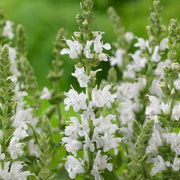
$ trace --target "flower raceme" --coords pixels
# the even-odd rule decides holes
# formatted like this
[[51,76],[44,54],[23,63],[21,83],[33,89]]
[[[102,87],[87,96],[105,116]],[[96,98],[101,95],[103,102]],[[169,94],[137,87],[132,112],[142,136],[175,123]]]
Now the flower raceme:
[[[70,178],[75,178],[77,174],[89,174],[89,176],[93,177],[97,180],[101,180],[101,173],[106,169],[112,172],[113,166],[109,161],[108,152],[112,149],[114,150],[114,154],[117,155],[118,151],[119,143],[121,142],[122,138],[115,137],[115,133],[118,129],[117,125],[113,123],[115,120],[115,116],[110,114],[105,117],[101,115],[97,115],[96,111],[102,109],[106,106],[107,108],[111,108],[111,103],[113,103],[117,96],[111,93],[111,85],[107,85],[103,87],[98,88],[96,84],[91,84],[92,80],[96,77],[96,73],[101,70],[91,71],[91,69],[87,76],[87,68],[82,66],[80,67],[76,65],[75,68],[75,72],[71,74],[78,79],[77,80],[81,88],[85,88],[87,93],[81,92],[80,94],[72,87],[69,92],[65,93],[66,97],[64,101],[66,111],[72,106],[75,112],[79,112],[80,118],[75,117],[71,117],[70,120],[65,128],[64,137],[62,138],[62,142],[65,146],[67,152],[72,153],[72,155],[68,155],[65,167],[69,174]],[[83,51],[82,46],[78,41],[65,40],[70,48],[71,49],[63,49],[61,53],[69,54],[70,57],[81,58],[82,53],[87,58],[97,58],[98,61],[107,60],[107,55],[103,53],[103,49],[110,49],[110,46],[107,42],[104,46],[102,42],[101,43],[102,33],[96,37],[94,41],[87,41]],[[78,156],[78,151],[83,151],[83,158]],[[91,87],[90,93],[91,95],[89,99],[88,95],[88,88]],[[90,48],[94,44],[93,53]],[[93,154],[93,160],[88,154]]]
[[[101,61],[107,61],[108,54],[103,53],[103,49],[110,50],[111,48],[110,44],[109,43],[103,44],[103,42],[101,42],[103,32],[102,34],[102,32],[98,35],[97,35],[95,39],[90,41],[88,39],[84,48],[83,45],[73,38],[73,40],[68,40],[64,38],[64,39],[69,47],[70,48],[66,48],[62,49],[60,53],[63,55],[65,54],[69,54],[70,58],[73,59],[78,59],[79,56],[83,55],[88,59],[99,59]],[[93,44],[94,46],[95,47],[91,48]]]

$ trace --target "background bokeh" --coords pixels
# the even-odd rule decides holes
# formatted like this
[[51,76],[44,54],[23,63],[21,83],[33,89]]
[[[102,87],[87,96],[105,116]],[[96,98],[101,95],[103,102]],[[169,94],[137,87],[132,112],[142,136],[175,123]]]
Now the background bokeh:
[[[67,30],[69,39],[74,31],[78,31],[78,27],[75,21],[75,15],[80,12],[79,4],[80,0],[0,0],[0,4],[4,10],[6,18],[14,22],[14,27],[16,28],[18,24],[22,24],[25,29],[27,37],[27,44],[28,58],[35,71],[40,89],[44,86],[50,87],[51,83],[46,78],[51,66],[53,43],[59,29],[63,27]],[[92,24],[93,30],[104,31],[103,41],[111,43],[116,39],[113,33],[113,29],[107,13],[108,6],[113,6],[117,11],[126,30],[132,32],[138,36],[147,37],[146,28],[144,27],[148,24],[149,8],[152,4],[153,0],[95,0],[94,11],[96,19],[94,23]],[[163,7],[162,14],[162,24],[167,26],[169,23],[171,18],[175,18],[180,19],[180,0],[160,0]],[[73,70],[73,66],[74,62],[66,56],[63,58],[64,62],[64,74],[60,83],[60,87],[62,91],[67,91],[71,83],[74,83],[71,73]],[[105,70],[101,78],[106,77],[108,65],[107,63],[102,65]]]

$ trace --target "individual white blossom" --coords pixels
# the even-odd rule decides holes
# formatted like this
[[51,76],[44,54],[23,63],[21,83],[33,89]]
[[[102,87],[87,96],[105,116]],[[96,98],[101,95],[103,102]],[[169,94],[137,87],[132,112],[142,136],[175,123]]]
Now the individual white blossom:
[[122,138],[115,138],[114,135],[115,131],[118,130],[118,126],[117,125],[112,123],[112,120],[116,119],[114,118],[116,117],[110,114],[105,117],[100,116],[98,119],[93,120],[93,123],[95,127],[93,136],[93,140],[96,142],[97,146],[98,149],[102,147],[104,152],[106,152],[110,150],[110,149],[114,149],[114,153],[117,154],[118,150],[117,148],[122,140]]
[[24,152],[23,149],[23,144],[18,141],[20,140],[16,139],[18,138],[12,137],[7,150],[11,156],[12,159],[16,159],[19,157],[17,156],[22,156]]
[[14,116],[12,126],[16,128],[21,127],[19,126],[23,126],[21,125],[25,123],[27,124],[27,123],[31,124],[35,129],[36,127],[36,125],[39,119],[37,117],[33,117],[32,111],[34,110],[32,108],[22,109],[22,106],[17,106],[15,117]]
[[158,97],[163,97],[164,95],[160,87],[160,79],[155,79],[157,78],[153,79],[152,84],[151,82],[150,92],[152,95],[156,95]]
[[133,60],[133,61],[132,65],[134,70],[138,72],[139,71],[143,68],[144,68],[147,62],[147,59],[143,57],[141,57],[142,52],[140,50],[136,50],[134,54],[131,54],[131,56]]
[[153,167],[151,171],[151,175],[154,176],[158,173],[162,173],[161,172],[166,170],[168,166],[169,167],[170,166],[170,162],[168,161],[164,162],[164,158],[163,160],[162,156],[159,155],[155,158],[153,158],[153,164],[154,162]]
[[132,64],[128,64],[127,66],[127,70],[125,71],[123,71],[123,78],[127,78],[134,79],[136,77],[135,68],[134,70],[134,65]]
[[101,171],[105,169],[109,169],[107,170],[112,171],[112,164],[107,162],[108,160],[108,159],[107,155],[101,155],[101,151],[99,149],[94,160],[93,168],[91,172],[91,173],[95,178],[95,180],[102,180],[101,176],[100,175]]
[[120,106],[122,109],[121,108],[121,113],[119,118],[121,123],[123,124],[121,125],[132,124],[132,120],[135,118],[135,114],[134,113],[138,106],[138,104],[134,103],[130,100],[126,99],[128,100],[122,102],[121,104],[120,102]]
[[111,108],[111,103],[114,102],[114,101],[117,96],[116,94],[111,94],[110,90],[111,86],[112,85],[108,85],[104,87],[103,90],[99,89],[97,89],[97,85],[94,89],[93,87],[92,94],[92,102],[94,106],[99,107],[103,107],[105,105],[109,108]]
[[169,39],[167,38],[165,38],[161,40],[160,45],[160,50],[162,50],[162,51],[168,48]]
[[17,138],[19,140],[24,139],[24,138],[29,136],[27,133],[28,126],[24,123],[22,123],[21,126],[17,127],[14,132],[13,134],[15,138]]
[[109,43],[103,44],[103,42],[101,42],[102,36],[103,33],[101,33],[98,35],[97,36],[94,41],[94,50],[96,54],[96,55],[100,61],[107,61],[107,59],[108,55],[104,53],[103,54],[103,49],[110,50],[111,48],[110,44]]
[[180,167],[180,160],[177,156],[177,154],[174,159],[173,164],[171,164],[172,170],[175,171],[179,171]]
[[22,171],[22,170],[25,165],[24,166],[23,162],[17,161],[13,162],[10,166],[10,162],[8,161],[9,162],[5,162],[3,169],[0,163],[0,178],[4,179],[5,180],[27,180],[27,178],[30,174],[31,175],[33,174],[28,171]]
[[3,131],[1,129],[0,131],[0,141],[2,139],[3,135]]
[[74,89],[70,89],[69,92],[65,93],[66,97],[67,96],[64,101],[65,106],[66,104],[65,110],[68,110],[71,105],[76,113],[78,111],[81,109],[86,109],[87,107],[86,100],[87,98],[86,93],[85,95],[82,91],[79,95]]
[[175,89],[180,90],[180,74],[179,74],[177,79],[176,80],[175,79],[173,83],[175,88]]
[[10,66],[10,70],[15,77],[18,78],[16,77],[20,76],[21,73],[20,72],[17,67],[16,57],[16,53],[15,48],[13,48],[9,46],[8,45],[9,52]]
[[127,42],[131,42],[134,38],[134,37],[133,33],[129,32],[126,32],[125,35],[125,40],[126,38]]
[[65,54],[69,54],[70,58],[73,59],[79,58],[78,57],[81,53],[83,49],[82,43],[81,45],[78,41],[74,40],[75,41],[70,40],[67,40],[65,39],[66,42],[69,47],[69,49],[67,48],[62,49],[60,53],[63,55]]
[[42,93],[40,97],[41,99],[45,99],[50,100],[51,98],[51,94],[48,88],[46,87],[44,87],[42,91]]
[[160,112],[160,101],[157,97],[153,96],[149,96],[150,105],[148,107],[147,105],[146,111],[146,115],[149,115],[153,113],[154,114],[159,114]]
[[140,47],[141,50],[145,50],[148,46],[149,47],[148,41],[146,41],[142,38],[137,38],[138,42],[137,43],[136,42],[134,46],[136,47]]
[[12,27],[13,23],[10,21],[6,21],[3,31],[2,35],[9,38],[11,40],[14,36]]
[[72,73],[73,76],[76,77],[80,85],[80,87],[83,87],[81,88],[86,87],[87,87],[88,81],[89,83],[90,76],[88,76],[85,74],[84,67],[78,68],[76,65],[75,68],[75,73]]
[[149,140],[148,144],[149,144],[147,148],[146,149],[146,153],[157,154],[158,152],[157,147],[162,145],[163,143],[161,135],[161,131],[160,133],[159,130],[155,128],[154,127],[153,132],[151,138]]
[[83,148],[84,151],[88,149],[92,152],[94,152],[95,149],[93,141],[91,140],[90,139],[87,133],[85,136],[85,140],[82,142],[84,143]]
[[93,58],[93,54],[91,53],[91,49],[90,48],[93,42],[94,41],[90,41],[88,40],[86,44],[86,46],[84,50],[84,55],[85,55],[87,59],[89,59]]
[[177,154],[175,155],[180,155],[180,133],[177,134],[173,132],[174,133],[163,133],[162,136],[166,142],[167,143],[171,145],[171,150]]
[[153,62],[159,62],[161,58],[162,57],[158,54],[159,50],[159,46],[155,46],[154,51],[152,55],[151,60]]
[[12,163],[10,173],[13,180],[27,180],[27,176],[31,175],[32,174],[28,171],[22,171],[23,166],[24,166],[22,162],[18,161],[16,161]]
[[20,104],[22,104],[21,109],[23,109],[25,102],[23,100],[24,97],[28,95],[26,91],[20,91],[19,83],[16,83],[15,86],[14,90],[15,92],[15,98],[19,107]]
[[160,106],[161,109],[164,115],[169,115],[170,113],[170,104],[166,104],[162,103]]
[[37,144],[35,144],[35,139],[31,139],[28,143],[28,152],[30,156],[34,156],[35,155],[37,157],[39,157],[40,153],[40,151]]
[[121,49],[117,49],[115,53],[115,57],[110,57],[110,62],[111,66],[116,66],[114,65],[122,66],[123,64],[123,56],[125,52],[125,50]]
[[77,156],[77,151],[81,149],[83,146],[82,147],[82,142],[78,140],[76,136],[74,135],[72,135],[68,137],[63,137],[62,140],[62,144],[65,144],[66,150],[67,152],[71,152],[74,156]]
[[11,173],[10,175],[9,170],[10,162],[9,161],[4,163],[4,167],[3,168],[0,162],[0,178],[7,180],[11,180]]
[[164,61],[160,61],[157,66],[155,72],[155,74],[161,77],[163,77],[164,72],[163,68],[170,65],[170,60],[168,59]]
[[5,154],[1,152],[2,146],[1,148],[1,143],[0,145],[0,161],[5,159]]
[[76,174],[80,174],[85,172],[85,171],[82,165],[81,164],[81,163],[78,159],[74,157],[69,155],[68,157],[67,155],[67,161],[66,159],[65,167],[67,171],[68,172],[71,179],[74,179],[76,176]]
[[179,121],[180,117],[180,103],[179,103],[175,105],[172,110],[172,119],[176,121]]

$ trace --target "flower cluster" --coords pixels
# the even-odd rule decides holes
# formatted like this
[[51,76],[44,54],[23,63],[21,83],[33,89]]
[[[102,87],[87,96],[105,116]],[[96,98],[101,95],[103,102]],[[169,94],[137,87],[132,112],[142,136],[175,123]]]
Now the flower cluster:
[[[106,106],[111,109],[111,103],[115,101],[116,95],[110,92],[111,85],[107,85],[102,89],[98,89],[96,85],[92,90],[92,94],[90,102],[88,100],[88,95],[83,92],[79,93],[72,88],[66,94],[65,92],[66,98],[64,102],[66,106],[65,108],[67,111],[71,105],[75,112],[79,112],[80,116],[79,118],[75,117],[71,117],[70,120],[65,128],[64,137],[62,139],[63,144],[65,144],[66,150],[72,153],[72,155],[67,156],[67,161],[65,166],[71,178],[75,178],[76,174],[88,173],[86,169],[89,169],[88,164],[92,163],[92,166],[90,170],[90,175],[94,176],[96,180],[100,179],[100,173],[107,168],[108,170],[112,171],[112,164],[107,162],[109,159],[107,155],[103,155],[113,148],[116,155],[118,151],[119,142],[123,139],[119,138],[115,138],[115,133],[118,129],[117,125],[113,123],[115,119],[115,116],[110,114],[106,116],[99,115],[98,116],[96,112],[98,108],[102,108]],[[77,78],[79,83],[81,87],[88,87],[88,84],[91,78],[91,75],[87,76],[83,67],[79,69],[76,65],[75,73],[71,74]],[[83,158],[78,157],[78,152],[83,150]],[[75,164],[77,168],[73,168]],[[95,74],[92,71],[91,74]]]

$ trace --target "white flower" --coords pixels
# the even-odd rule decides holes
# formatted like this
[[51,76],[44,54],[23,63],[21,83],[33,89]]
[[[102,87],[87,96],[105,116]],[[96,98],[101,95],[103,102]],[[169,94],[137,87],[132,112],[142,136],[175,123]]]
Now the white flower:
[[160,50],[164,50],[168,48],[168,44],[169,40],[168,38],[165,38],[161,40],[160,45]]
[[180,117],[180,103],[179,103],[173,107],[172,114],[172,119],[176,121],[179,121]]
[[33,143],[36,141],[33,139],[31,139],[28,143],[28,152],[30,156],[34,156],[35,155],[37,157],[39,157],[40,153],[39,149],[37,144]]
[[40,99],[45,99],[50,100],[51,98],[51,94],[48,88],[46,87],[44,87],[42,91],[42,96],[41,94]]
[[16,161],[12,163],[10,172],[11,176],[11,180],[27,180],[27,176],[32,175],[29,171],[22,171],[23,166],[24,166],[22,162],[18,161]]
[[175,152],[177,154],[175,155],[180,155],[180,133],[176,134],[177,133],[163,133],[163,135],[162,135],[164,139],[165,139],[168,144],[171,144],[171,150]]
[[173,171],[179,171],[180,167],[180,160],[177,156],[177,154],[174,159],[173,164],[171,166]]
[[141,54],[142,52],[138,50],[138,51],[135,52],[135,54],[131,54],[132,58],[133,58],[133,62],[132,67],[133,65],[134,70],[138,72],[139,71],[143,68],[144,68],[147,62],[147,59],[142,57],[141,58]]
[[82,43],[81,45],[78,41],[74,40],[75,41],[70,40],[67,40],[65,39],[66,42],[69,47],[69,49],[66,48],[62,49],[60,53],[63,55],[65,54],[69,54],[69,55],[71,59],[75,59],[79,57],[77,56],[80,55],[83,49]]
[[154,176],[158,173],[162,173],[161,172],[166,170],[166,166],[170,166],[170,162],[168,161],[164,162],[164,158],[163,160],[162,156],[158,155],[157,158],[153,158],[154,165],[151,171],[151,175]]
[[12,125],[12,126],[17,128],[21,126],[22,126],[23,123],[30,123],[32,125],[36,122],[36,118],[33,117],[32,112],[32,108],[24,109],[18,109],[18,106],[16,112]]
[[5,162],[3,168],[0,162],[0,178],[4,179],[5,180],[11,180],[11,173],[10,175],[9,170],[10,162],[8,161],[9,162]]
[[[23,91],[20,91],[19,83],[16,83],[15,86],[15,98],[17,102],[18,100],[18,104],[21,103],[23,104],[25,102],[22,102],[23,98],[28,95],[27,92]],[[24,105],[23,106],[24,108]]]
[[126,78],[134,79],[136,76],[135,70],[134,69],[134,65],[132,64],[128,64],[127,66],[127,70],[125,71],[123,71],[123,77]]
[[74,156],[77,156],[77,151],[81,149],[82,148],[82,144],[81,141],[77,140],[76,136],[70,135],[72,136],[67,137],[63,137],[62,140],[62,144],[65,144],[66,150],[67,152],[71,152]]
[[93,87],[92,94],[92,101],[94,106],[99,107],[103,107],[105,105],[109,108],[111,108],[111,103],[114,102],[114,101],[117,96],[116,94],[111,94],[111,92],[109,91],[111,87],[111,85],[108,85],[104,87],[103,90],[99,89],[97,89],[97,85],[94,89]]
[[153,62],[159,62],[161,58],[162,57],[158,54],[159,48],[159,46],[155,46],[154,51],[152,55],[151,60]]
[[81,127],[79,121],[76,117],[70,117],[70,122],[69,120],[70,124],[68,125],[66,125],[64,134],[67,136],[69,136],[73,134],[74,135],[78,134],[78,132],[79,132]]
[[138,42],[134,44],[136,45],[133,45],[136,47],[140,47],[141,50],[145,50],[146,48],[147,46],[148,48],[148,41],[146,41],[142,38],[137,38]]
[[19,157],[17,156],[22,156],[23,154],[23,144],[18,141],[20,140],[16,139],[18,138],[12,137],[7,150],[11,156],[12,159],[16,159]]
[[128,41],[126,42],[131,42],[134,37],[133,33],[129,32],[126,32],[125,35],[125,39]]
[[94,49],[96,53],[102,53],[103,49],[103,48],[107,50],[110,50],[111,48],[110,44],[108,43],[107,43],[103,45],[103,42],[101,42],[102,37],[102,33],[100,34],[95,38],[94,43]]
[[81,109],[86,109],[87,107],[86,100],[87,98],[86,93],[85,95],[82,91],[79,95],[74,89],[70,89],[69,92],[65,93],[66,97],[67,96],[65,100],[64,101],[65,106],[66,104],[65,110],[68,110],[71,105],[73,107],[75,112],[79,111]]
[[93,120],[93,122],[94,126],[98,127],[99,131],[102,133],[104,133],[108,131],[111,133],[113,133],[118,129],[117,125],[112,123],[113,120],[115,120],[115,115],[109,114],[107,116],[103,117],[102,115],[98,118]]
[[[179,79],[174,80],[174,87],[178,90],[180,90],[180,77],[177,78]],[[178,74],[178,76],[179,76],[179,75]]]
[[93,42],[94,41],[90,41],[88,40],[86,44],[86,46],[84,50],[84,55],[85,55],[87,59],[89,59],[93,58],[93,54],[91,54],[91,49],[90,48]]
[[[139,91],[142,90],[144,85],[143,84],[142,86],[143,82],[135,83],[130,83],[124,82],[126,83],[122,83],[119,87],[118,85],[118,96],[120,96],[120,99],[136,99],[139,95]],[[143,81],[142,79],[138,79],[141,81],[141,80]]]
[[13,32],[11,31],[13,31],[12,27],[13,23],[10,21],[6,21],[5,27],[4,27],[2,35],[9,38],[11,40],[14,36]]
[[135,111],[137,109],[138,105],[137,103],[133,103],[132,101],[127,99],[128,100],[126,100],[121,103],[120,104],[121,109],[122,107],[120,116],[119,118],[122,124],[123,125],[127,124],[131,124],[133,119],[135,118],[134,110]]
[[161,61],[159,62],[155,71],[155,74],[160,76],[163,77],[164,70],[162,69],[165,67],[169,65],[170,65],[170,61],[168,58],[167,60],[163,62],[164,61]]
[[91,140],[90,139],[87,133],[85,136],[85,140],[82,142],[84,143],[83,147],[83,151],[85,151],[89,148],[90,151],[93,152],[94,152],[95,149],[93,141]]
[[163,97],[164,95],[160,87],[160,79],[153,79],[152,83],[151,84],[150,93],[159,97]]
[[[89,118],[83,116],[87,116],[85,114],[88,112],[86,111],[85,110],[81,116],[81,126],[80,124],[81,129],[80,130],[76,130],[77,133],[78,131],[79,136],[82,136],[80,137],[88,135],[90,131],[88,119],[90,118],[88,117]],[[92,117],[91,120],[93,121]]]
[[155,114],[159,114],[161,112],[160,109],[160,102],[158,98],[154,96],[149,96],[150,104],[151,105],[147,106],[146,111],[146,115],[150,115],[151,113]]
[[122,138],[115,138],[114,135],[111,134],[107,132],[107,134],[106,132],[102,138],[103,140],[103,150],[104,152],[108,152],[110,149],[114,149],[114,153],[116,156],[118,152],[118,148],[119,144],[122,140]]
[[20,76],[21,73],[19,71],[17,67],[16,58],[16,53],[15,49],[9,46],[8,45],[9,53],[10,65],[10,69],[13,75],[16,77]]
[[21,124],[22,125],[15,129],[15,130],[13,134],[15,138],[17,138],[19,140],[24,139],[24,138],[29,136],[26,131],[27,131],[28,127],[24,122]]
[[85,74],[84,67],[80,68],[79,69],[76,65],[75,67],[75,73],[72,73],[73,76],[76,77],[80,85],[80,87],[84,88],[82,87],[87,87],[88,81],[89,83],[90,76],[88,76]]
[[65,164],[65,167],[67,171],[68,172],[71,179],[74,179],[76,176],[76,174],[84,173],[85,171],[79,160],[74,157],[69,155],[68,157],[67,155],[67,160]]
[[3,133],[1,129],[0,131],[0,141],[2,139],[3,135]]
[[161,109],[164,114],[165,115],[169,115],[170,113],[170,104],[166,104],[162,103],[160,106]]
[[95,180],[101,180],[100,173],[105,169],[109,169],[107,170],[112,171],[112,167],[113,168],[111,163],[107,163],[108,159],[107,160],[107,155],[101,155],[101,151],[99,149],[96,155],[96,158],[94,160],[93,168],[91,172],[91,173],[95,178]]
[[104,52],[103,54],[103,48],[107,50],[111,49],[111,47],[109,43],[103,44],[103,42],[101,42],[102,36],[103,33],[100,34],[95,38],[94,43],[94,51],[98,54],[100,62],[101,61],[107,61],[107,56]]
[[155,154],[158,153],[157,147],[162,145],[162,139],[159,131],[155,128],[154,127],[153,132],[151,138],[150,138],[148,143],[149,145],[146,149],[146,153],[151,153]]
[[1,153],[1,143],[0,146],[0,161],[5,159],[5,154],[3,153]]
[[115,57],[110,57],[110,62],[111,66],[118,65],[118,66],[122,66],[123,64],[123,56],[125,52],[125,50],[121,49],[117,49],[115,55]]
[[103,147],[103,151],[106,152],[110,150],[110,149],[114,149],[115,154],[117,154],[118,151],[117,148],[118,147],[120,142],[121,142],[122,138],[115,138],[114,135],[115,131],[118,130],[118,126],[117,125],[112,123],[111,121],[115,119],[115,116],[110,114],[105,117],[100,116],[98,119],[93,120],[93,123],[95,127],[93,137],[93,142],[94,140],[97,144],[97,148],[99,148]]

